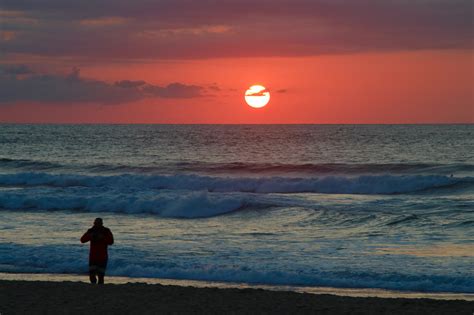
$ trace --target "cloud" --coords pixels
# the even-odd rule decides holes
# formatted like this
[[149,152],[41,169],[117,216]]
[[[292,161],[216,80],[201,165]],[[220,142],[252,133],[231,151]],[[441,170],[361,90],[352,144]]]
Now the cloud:
[[211,84],[213,85],[208,86],[208,89],[212,91],[217,92],[221,91],[221,88],[219,86],[218,87],[216,83]]
[[145,81],[141,80],[137,81],[123,80],[122,81],[118,81],[114,83],[114,85],[119,87],[126,88],[134,88],[145,85],[146,83]]
[[0,63],[0,73],[12,75],[20,75],[31,74],[35,73],[27,66],[25,65],[18,65],[14,64],[10,65],[1,65]]
[[265,93],[269,93],[269,90],[265,88],[266,89],[260,90],[262,91],[255,92],[248,94],[245,95],[247,96],[265,96]]
[[143,91],[149,95],[154,96],[165,98],[191,98],[198,97],[202,96],[201,92],[203,89],[202,87],[194,85],[187,85],[179,83],[172,83],[164,87],[149,85],[145,86]]
[[280,89],[275,92],[277,93],[286,93],[287,91],[287,89]]
[[0,41],[1,52],[13,54],[19,53],[48,56],[79,56],[94,59],[116,58],[127,59],[141,58],[174,59],[191,59],[223,57],[290,56],[362,52],[429,49],[473,49],[472,0],[263,0],[259,1],[247,0],[202,0],[198,1],[184,0],[99,0],[87,6],[78,1],[50,0],[1,0],[0,5],[2,12],[2,31],[20,35],[8,36],[8,40]]
[[103,18],[89,19],[84,19],[79,21],[80,24],[86,26],[98,27],[105,26],[109,26],[122,25],[126,24],[127,20],[127,19],[119,17],[101,17]]
[[[80,69],[74,68],[68,75],[56,75],[34,74],[26,65],[0,65],[0,103],[13,103],[21,101],[25,101],[53,103],[85,103],[118,104],[136,101],[147,98],[159,97],[164,98],[191,98],[205,96],[201,93],[203,88],[196,85],[188,85],[181,83],[172,83],[163,87],[146,83],[145,81],[135,81],[125,80],[116,82],[112,84],[103,81],[87,79],[80,77]],[[25,77],[18,77],[18,75],[31,74]]]

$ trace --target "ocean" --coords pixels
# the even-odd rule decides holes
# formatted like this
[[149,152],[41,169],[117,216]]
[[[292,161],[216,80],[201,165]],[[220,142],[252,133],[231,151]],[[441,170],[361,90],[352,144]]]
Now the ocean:
[[79,239],[97,216],[114,232],[115,244],[109,248],[108,275],[131,277],[181,279],[297,286],[327,286],[339,288],[376,288],[409,291],[474,293],[474,125],[26,125],[0,124],[0,273],[23,273],[86,274],[88,269],[88,245],[80,244]]

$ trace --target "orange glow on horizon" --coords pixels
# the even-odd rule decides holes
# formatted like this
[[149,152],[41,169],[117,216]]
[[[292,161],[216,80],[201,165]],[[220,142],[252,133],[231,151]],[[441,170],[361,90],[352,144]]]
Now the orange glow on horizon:
[[[474,123],[472,80],[472,68],[465,66],[471,64],[472,52],[461,51],[425,51],[283,58],[221,59],[131,63],[93,63],[81,66],[81,77],[113,83],[120,80],[143,80],[151,84],[164,86],[174,81],[203,87],[203,96],[195,98],[148,98],[128,103],[107,105],[93,104],[48,103],[20,102],[16,104],[0,104],[0,122],[79,123],[150,123],[179,124],[276,124],[301,123],[305,124],[412,123]],[[263,110],[256,110],[243,104],[243,92],[257,78],[272,90],[271,106]],[[71,67],[70,62],[58,59],[53,72],[69,73]],[[29,59],[20,61],[31,65],[42,70],[44,60]]]

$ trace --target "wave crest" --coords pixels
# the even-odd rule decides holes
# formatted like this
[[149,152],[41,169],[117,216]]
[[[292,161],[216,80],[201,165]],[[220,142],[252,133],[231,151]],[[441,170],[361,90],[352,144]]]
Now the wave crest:
[[101,163],[97,164],[61,164],[57,162],[23,159],[0,158],[0,168],[30,171],[57,170],[72,170],[99,173],[118,173],[157,174],[165,172],[189,172],[201,174],[246,174],[277,175],[284,176],[293,174],[328,175],[344,174],[348,175],[377,174],[429,174],[446,175],[462,173],[467,174],[474,172],[474,165],[462,163],[445,164],[425,163],[311,163],[296,164],[232,162],[228,163],[210,162],[184,162],[154,165],[130,165]]
[[40,192],[25,194],[20,192],[8,193],[0,193],[0,208],[12,210],[46,210],[51,211],[74,210],[96,212],[115,212],[131,214],[139,214],[144,213],[157,215],[162,217],[185,218],[199,218],[216,216],[236,211],[249,205],[244,196],[227,196],[215,195],[205,192],[194,192],[177,194],[173,193],[154,195],[149,193],[145,193],[134,195],[107,193],[92,195],[88,194],[74,195],[63,193],[51,195],[46,191]]
[[435,175],[425,175],[397,176],[389,175],[348,177],[344,176],[330,176],[307,178],[270,177],[248,178],[215,177],[192,175],[133,175],[129,174],[109,176],[96,176],[65,174],[27,173],[19,173],[15,174],[0,174],[0,186],[24,186],[28,187],[35,186],[70,187],[78,186],[87,187],[102,187],[127,190],[160,189],[223,192],[281,193],[318,193],[341,194],[394,194],[411,193],[431,189],[453,186],[462,183],[472,184],[473,180],[469,177],[460,178]]

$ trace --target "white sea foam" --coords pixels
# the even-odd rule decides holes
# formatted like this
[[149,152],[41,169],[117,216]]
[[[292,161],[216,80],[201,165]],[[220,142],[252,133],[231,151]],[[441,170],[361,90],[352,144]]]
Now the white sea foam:
[[284,206],[313,208],[317,206],[316,199],[310,200],[298,198],[298,194],[303,192],[337,194],[365,194],[369,195],[407,193],[452,186],[462,183],[469,183],[470,178],[454,178],[443,176],[378,176],[299,178],[264,177],[258,178],[227,178],[191,175],[162,176],[124,175],[111,176],[61,175],[42,173],[1,174],[0,177],[0,208],[11,210],[73,210],[97,212],[116,212],[132,214],[146,213],[166,217],[196,218],[220,215],[250,207],[279,207]]
[[[230,264],[217,261],[211,257],[203,258],[200,263],[179,256],[171,257],[166,261],[154,260],[147,259],[140,251],[135,251],[135,259],[131,259],[125,250],[117,251],[113,247],[107,271],[107,275],[137,277],[182,279],[258,283],[286,285],[326,286],[348,288],[377,288],[433,292],[455,292],[474,293],[474,279],[465,276],[467,271],[461,274],[441,275],[430,275],[422,273],[411,273],[403,270],[387,272],[378,272],[374,270],[367,270],[363,271],[352,268],[337,272],[327,268],[318,268],[314,266],[291,266],[284,262],[265,265],[242,261]],[[87,249],[82,246],[63,246],[59,245],[37,246],[0,244],[0,251],[10,251],[11,256],[0,256],[0,272],[32,273],[87,273]]]

